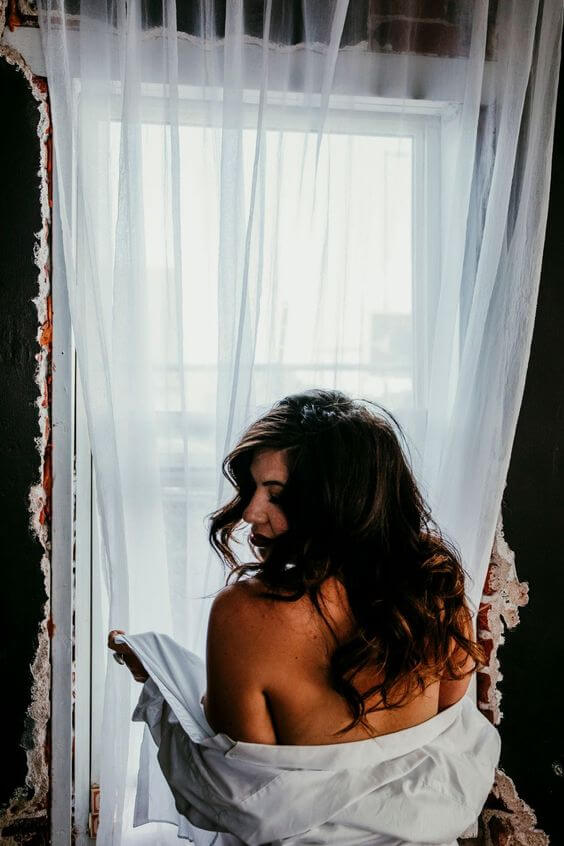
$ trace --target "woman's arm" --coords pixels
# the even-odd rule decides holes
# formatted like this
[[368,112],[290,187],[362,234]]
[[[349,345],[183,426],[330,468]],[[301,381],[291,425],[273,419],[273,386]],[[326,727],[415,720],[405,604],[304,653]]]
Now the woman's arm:
[[[438,710],[441,711],[454,704],[464,696],[469,686],[472,675],[470,672],[468,675],[460,679],[450,679],[446,677],[441,678],[439,690],[439,695]],[[471,656],[461,650],[456,643],[453,643],[452,652],[453,659],[463,662],[458,669],[459,672],[465,672],[472,669],[474,665],[474,661]],[[469,639],[475,642],[472,620],[469,613],[464,628],[464,635]]]
[[206,718],[214,731],[226,734],[234,740],[268,744],[277,744],[276,732],[269,712],[265,688],[269,669],[277,658],[272,653],[272,620],[269,620],[268,605],[256,595],[243,581],[223,589],[218,595],[212,606],[208,627],[207,648],[207,689],[204,701]]

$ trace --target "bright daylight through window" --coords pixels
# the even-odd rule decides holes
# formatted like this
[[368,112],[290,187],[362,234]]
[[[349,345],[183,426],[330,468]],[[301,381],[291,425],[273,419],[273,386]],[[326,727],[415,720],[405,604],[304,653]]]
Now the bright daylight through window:
[[[261,281],[252,295],[257,329],[250,404],[265,408],[284,395],[314,386],[333,387],[380,402],[408,422],[422,414],[428,356],[426,322],[433,294],[430,282],[441,250],[430,212],[439,189],[438,144],[440,118],[435,113],[410,113],[403,104],[396,114],[372,106],[359,111],[330,111],[323,136],[300,127],[300,115],[268,127],[261,140],[262,193],[253,196],[252,178],[256,152],[256,133],[248,127],[241,130],[244,186],[240,211],[241,225],[246,225],[251,202],[263,204],[257,250],[249,249],[250,272]],[[151,120],[142,127],[142,190],[146,261],[152,333],[145,341],[154,376],[154,404],[165,529],[169,556],[174,556],[174,534],[182,531],[188,512],[194,545],[203,557],[206,543],[204,517],[215,505],[216,442],[214,429],[218,372],[218,256],[222,230],[220,192],[222,132],[194,122],[179,126],[181,256],[173,254],[170,216],[172,186],[161,182],[171,150],[171,126]],[[99,782],[98,754],[106,656],[104,623],[107,610],[95,505],[77,510],[78,555],[89,565],[77,568],[85,581],[78,595],[88,594],[92,567],[92,626],[90,698],[90,782]],[[90,459],[84,414],[78,413],[78,490],[89,488]],[[112,123],[113,214],[117,219],[121,123]],[[182,374],[178,367],[178,337],[170,333],[170,315],[182,311]],[[89,638],[88,621],[79,622],[78,642]],[[204,594],[207,586],[196,581],[190,592]],[[170,279],[176,273],[181,280],[181,294]]]

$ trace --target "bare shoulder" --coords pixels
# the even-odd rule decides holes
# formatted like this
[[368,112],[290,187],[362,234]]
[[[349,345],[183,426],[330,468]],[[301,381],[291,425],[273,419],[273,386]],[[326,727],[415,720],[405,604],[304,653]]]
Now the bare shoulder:
[[228,622],[234,618],[238,617],[242,614],[252,612],[256,606],[253,602],[253,595],[257,593],[257,589],[249,587],[249,580],[245,580],[230,584],[221,589],[216,595],[212,604],[210,619],[214,619],[223,622]]
[[312,607],[306,596],[294,601],[286,601],[279,599],[276,595],[268,596],[269,590],[263,582],[256,578],[248,578],[226,586],[215,597],[212,607],[212,615],[226,623],[230,620],[239,620],[244,619],[257,625],[269,623],[282,620],[286,621],[312,615]]
[[249,579],[228,586],[219,592],[213,603],[209,620],[206,653],[207,675],[207,690],[205,700],[205,710],[212,729],[225,732],[234,739],[252,742],[276,743],[276,735],[267,703],[267,693],[278,671],[281,653],[281,644],[285,635],[283,603],[263,597],[264,587],[257,580]]
[[272,667],[273,656],[280,658],[284,644],[304,636],[304,610],[302,602],[286,602],[264,596],[268,589],[257,579],[245,579],[224,588],[215,597],[211,610],[208,627],[208,654],[219,660],[235,661],[240,664],[246,661],[252,660],[256,678],[262,665]]
[[210,616],[210,626],[217,626],[239,629],[243,623],[255,631],[276,621],[288,616],[288,611],[296,603],[289,603],[272,598],[265,595],[268,591],[264,584],[255,578],[248,578],[226,586],[217,594],[212,605]]

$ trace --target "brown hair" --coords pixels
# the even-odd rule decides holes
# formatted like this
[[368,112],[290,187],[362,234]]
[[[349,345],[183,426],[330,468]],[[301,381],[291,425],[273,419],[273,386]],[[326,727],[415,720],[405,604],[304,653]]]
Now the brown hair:
[[[394,417],[373,402],[352,399],[338,391],[313,390],[285,397],[247,429],[223,463],[223,473],[237,489],[236,497],[210,516],[210,543],[238,579],[252,573],[267,587],[266,595],[281,601],[294,601],[307,594],[331,630],[319,603],[320,585],[329,577],[335,577],[344,585],[357,630],[345,643],[336,644],[330,667],[332,686],[347,700],[353,720],[344,731],[363,721],[367,712],[402,706],[413,694],[443,674],[454,680],[468,675],[484,663],[483,649],[465,635],[471,616],[465,601],[465,573],[456,550],[440,534],[420,493],[398,437],[404,437]],[[229,543],[256,488],[249,469],[256,449],[285,450],[290,475],[278,500],[290,527],[264,550],[262,561],[240,564]],[[362,692],[354,684],[355,675],[366,668],[374,668],[380,681]],[[472,669],[462,673],[461,668],[468,655],[475,661]],[[366,708],[367,699],[378,696],[379,704]]]

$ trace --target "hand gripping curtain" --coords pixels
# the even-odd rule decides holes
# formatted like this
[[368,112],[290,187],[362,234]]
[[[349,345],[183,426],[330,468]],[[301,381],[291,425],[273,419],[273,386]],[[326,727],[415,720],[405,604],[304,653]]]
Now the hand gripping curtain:
[[[460,548],[468,575],[468,597],[475,609],[480,597],[500,506],[529,354],[545,229],[562,20],[561,0],[446,2],[439,16],[427,22],[409,1],[396,16],[393,2],[330,0],[173,3],[39,0],[40,19],[53,117],[55,164],[55,234],[62,258],[55,266],[55,284],[66,281],[94,462],[109,613],[106,627],[169,632],[183,645],[201,653],[210,595],[222,584],[223,572],[208,548],[204,517],[229,495],[220,471],[221,461],[246,424],[280,397],[303,388],[333,387],[381,403],[397,416],[407,432],[414,467],[440,527]],[[166,842],[175,836],[161,826],[144,835],[131,829],[130,787],[135,778],[138,738],[130,727],[131,683],[112,661],[108,663],[103,728],[100,843]]]

